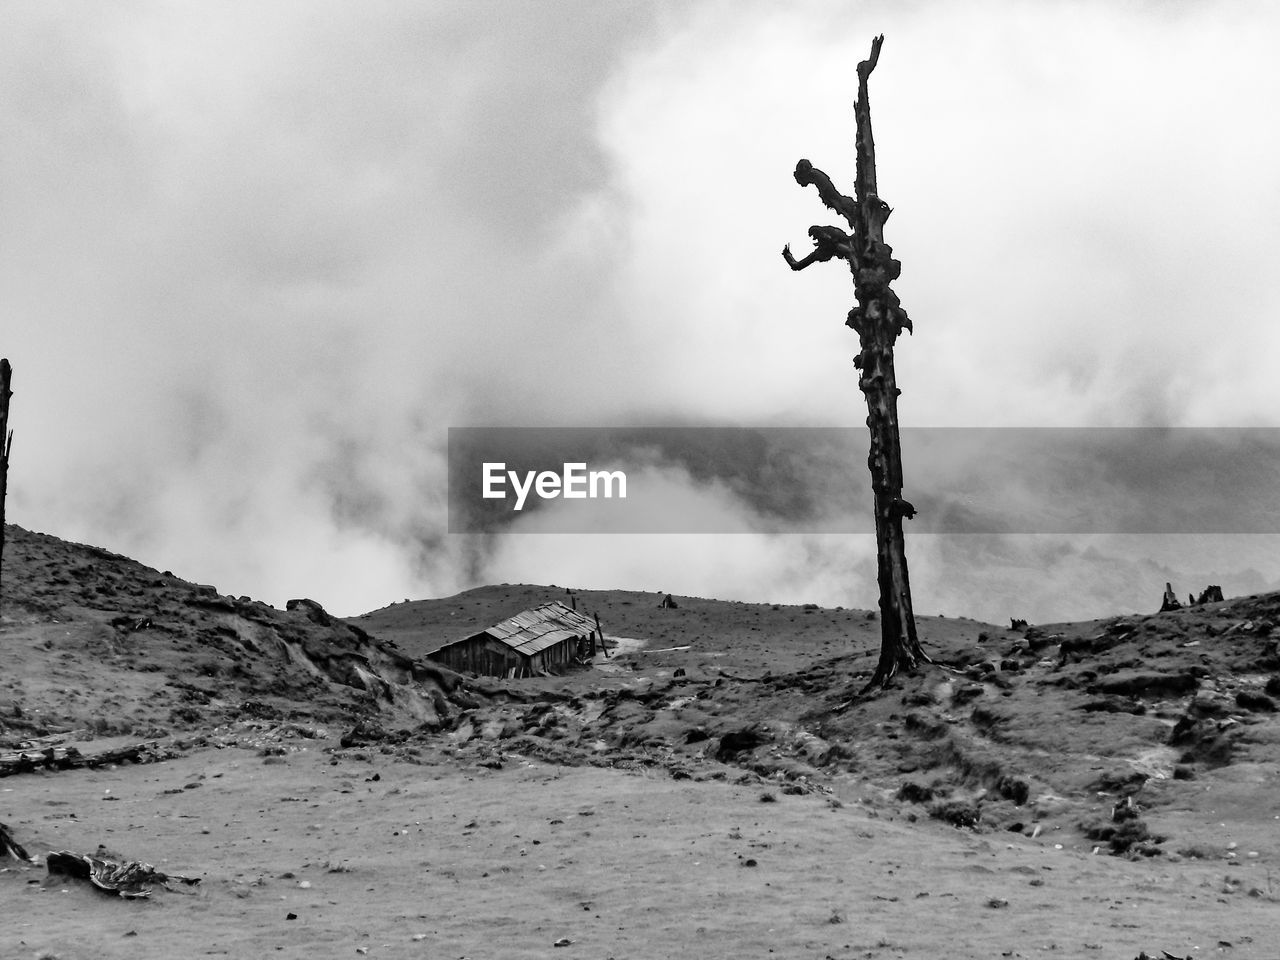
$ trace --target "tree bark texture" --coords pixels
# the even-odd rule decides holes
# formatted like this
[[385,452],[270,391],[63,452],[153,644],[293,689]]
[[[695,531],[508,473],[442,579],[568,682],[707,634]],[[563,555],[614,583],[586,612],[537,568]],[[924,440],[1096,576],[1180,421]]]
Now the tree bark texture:
[[920,646],[913,614],[902,520],[914,516],[914,507],[902,498],[903,482],[897,401],[901,392],[896,383],[893,347],[902,330],[912,331],[911,322],[889,284],[900,275],[901,263],[892,257],[892,248],[884,242],[884,225],[892,210],[878,195],[874,147],[867,83],[877,63],[884,36],[877,36],[868,59],[858,64],[858,96],[855,106],[856,136],[856,168],[855,199],[839,193],[828,176],[805,159],[798,161],[794,176],[801,186],[815,186],[824,204],[845,219],[853,233],[831,226],[813,226],[808,230],[815,250],[799,261],[784,247],[783,256],[794,271],[833,258],[845,260],[851,269],[857,305],[849,312],[846,323],[860,336],[860,351],[854,362],[860,373],[859,385],[868,406],[867,424],[870,434],[869,468],[873,486],[882,643],[879,662],[868,688],[885,686],[897,673],[931,661]]
[[11,388],[12,370],[8,359],[0,359],[0,604],[3,600],[3,556],[5,541],[5,504],[7,493],[7,477],[12,438],[12,432],[8,427],[9,400],[12,395]]

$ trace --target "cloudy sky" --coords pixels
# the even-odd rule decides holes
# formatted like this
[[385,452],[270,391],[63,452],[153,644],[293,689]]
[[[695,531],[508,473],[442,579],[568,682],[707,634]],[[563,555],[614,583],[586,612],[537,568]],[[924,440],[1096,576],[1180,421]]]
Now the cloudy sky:
[[[445,515],[446,439],[449,426],[701,425],[860,426],[866,413],[851,364],[857,338],[843,326],[852,284],[839,262],[792,274],[778,255],[784,242],[805,251],[809,224],[831,222],[814,194],[790,178],[797,158],[808,157],[852,193],[854,70],[877,32],[887,37],[871,86],[882,196],[896,209],[886,233],[904,267],[896,288],[916,327],[897,349],[903,424],[919,427],[1279,427],[1280,93],[1280,8],[1266,2],[800,3],[461,0],[450,2],[31,3],[6,2],[1,37],[0,352],[15,366],[8,520],[69,539],[99,544],[187,577],[274,603],[309,595],[341,615],[490,582],[539,582],[776,601],[874,605],[874,559],[869,537],[852,535],[682,535],[448,534]],[[1039,620],[1150,609],[1169,579],[1184,594],[1217,580],[1229,594],[1280,587],[1278,536],[926,536],[908,541],[918,612]],[[728,491],[672,471],[672,496],[698,510],[751,511]],[[859,458],[847,482],[868,483]]]

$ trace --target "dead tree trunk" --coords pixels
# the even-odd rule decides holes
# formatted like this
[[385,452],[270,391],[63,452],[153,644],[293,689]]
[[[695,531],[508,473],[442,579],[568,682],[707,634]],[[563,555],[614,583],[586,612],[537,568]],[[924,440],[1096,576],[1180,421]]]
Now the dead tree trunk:
[[867,688],[885,686],[894,675],[929,660],[918,640],[912,607],[902,521],[915,515],[914,507],[902,497],[903,481],[897,407],[897,389],[892,347],[902,330],[912,331],[912,324],[889,284],[900,275],[901,265],[883,239],[883,228],[892,210],[878,195],[867,81],[877,62],[884,36],[877,36],[873,42],[870,57],[858,65],[858,98],[855,104],[856,138],[856,199],[838,193],[828,176],[805,159],[798,161],[794,176],[801,186],[815,185],[824,204],[847,220],[852,235],[835,226],[811,226],[808,232],[815,249],[802,260],[796,260],[786,246],[782,254],[794,271],[835,258],[845,260],[852,271],[857,305],[849,312],[846,324],[859,334],[861,350],[854,362],[861,372],[859,386],[867,401],[870,450],[868,461],[873,486],[882,641],[879,664]]
[[12,437],[12,432],[8,427],[9,402],[12,392],[10,388],[12,372],[8,359],[0,359],[0,604],[3,599],[2,581],[3,565],[3,554],[5,542],[5,502],[7,494],[7,476]]

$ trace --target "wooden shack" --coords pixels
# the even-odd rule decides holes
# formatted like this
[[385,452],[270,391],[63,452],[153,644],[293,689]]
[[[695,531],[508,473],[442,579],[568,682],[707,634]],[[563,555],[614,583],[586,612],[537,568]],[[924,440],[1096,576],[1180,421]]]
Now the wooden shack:
[[594,654],[597,625],[593,620],[557,600],[520,613],[472,635],[444,645],[428,653],[428,657],[456,671],[509,678],[561,673]]

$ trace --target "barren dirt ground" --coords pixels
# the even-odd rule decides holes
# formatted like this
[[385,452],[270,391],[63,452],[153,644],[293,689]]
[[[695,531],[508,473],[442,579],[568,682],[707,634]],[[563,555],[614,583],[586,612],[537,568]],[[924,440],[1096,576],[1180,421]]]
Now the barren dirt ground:
[[[147,740],[165,760],[57,770],[54,762],[0,777],[0,820],[39,863],[0,858],[0,958],[343,957],[833,958],[1160,957],[1280,958],[1280,741],[1274,711],[1276,596],[1241,598],[1181,612],[1015,630],[964,620],[921,618],[926,643],[940,662],[872,700],[855,696],[872,663],[876,625],[867,612],[679,599],[679,610],[658,610],[653,594],[579,592],[579,603],[599,612],[607,633],[638,641],[592,670],[561,678],[503,682],[453,677],[417,663],[423,649],[565,592],[563,588],[500,585],[442,600],[397,604],[343,624],[306,605],[286,613],[180,580],[107,553],[10,528],[1,637],[7,665],[0,687],[0,756],[72,746],[87,756]],[[46,871],[48,851],[99,852],[202,881],[129,901]]]
[[[0,879],[11,957],[112,958],[315,956],[434,957],[916,957],[1131,957],[1156,943],[1181,956],[1274,957],[1278,906],[1262,899],[1223,894],[1222,865],[1131,861],[1055,847],[1058,839],[984,835],[878,817],[851,795],[839,808],[820,795],[781,796],[763,803],[761,787],[671,780],[665,773],[569,768],[517,760],[497,771],[447,762],[422,766],[374,759],[333,761],[315,741],[270,765],[248,748],[212,750],[151,766],[9,778],[1,795],[11,826],[35,849],[93,850],[100,844],[169,872],[203,877],[194,893],[157,891],[149,901],[124,901],[30,867],[12,866]],[[553,943],[572,940],[560,955]]]

